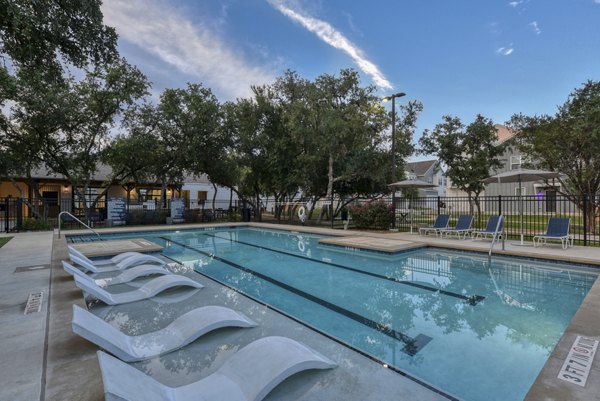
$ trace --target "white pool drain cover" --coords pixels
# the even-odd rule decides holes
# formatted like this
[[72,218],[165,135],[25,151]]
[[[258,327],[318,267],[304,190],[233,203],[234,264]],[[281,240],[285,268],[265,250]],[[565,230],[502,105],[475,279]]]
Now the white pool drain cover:
[[26,315],[28,314],[40,312],[41,310],[43,298],[43,292],[39,292],[35,293],[31,293],[28,298],[24,313]]

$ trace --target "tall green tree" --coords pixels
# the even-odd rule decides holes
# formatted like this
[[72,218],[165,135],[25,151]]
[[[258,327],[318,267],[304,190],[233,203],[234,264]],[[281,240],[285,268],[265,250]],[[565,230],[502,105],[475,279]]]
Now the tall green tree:
[[484,184],[480,181],[489,176],[490,172],[502,166],[500,158],[506,148],[506,144],[498,144],[497,139],[497,131],[491,120],[481,115],[477,115],[472,123],[465,126],[458,117],[448,116],[443,116],[443,122],[436,125],[432,131],[425,130],[419,142],[422,153],[435,155],[447,168],[446,175],[457,188],[466,192],[469,200],[471,212],[474,204],[480,214],[479,196],[484,189]]
[[[36,144],[30,155],[31,160],[39,161],[52,172],[62,175],[72,184],[75,193],[88,215],[88,206],[85,195],[110,140],[109,133],[114,126],[117,117],[136,100],[146,95],[148,83],[144,75],[136,68],[128,64],[123,60],[119,60],[111,65],[96,69],[86,75],[84,79],[77,81],[73,77],[48,85],[48,81],[31,79],[20,81],[20,96],[11,113],[11,121],[15,128],[9,132],[15,134],[8,138],[9,145],[15,144],[16,149],[22,149],[25,144]],[[89,206],[94,209],[96,203],[106,192],[110,182],[106,182],[105,188]]]
[[[565,103],[559,107],[555,115],[527,116],[515,113],[507,124],[516,134],[514,139],[517,147],[528,156],[534,166],[563,174],[557,179],[560,183],[559,192],[565,195],[582,210],[587,204],[588,228],[596,233],[596,219],[600,211],[600,203],[597,196],[600,189],[600,81],[589,80],[571,93]],[[588,195],[588,201],[584,204],[582,195]]]
[[[100,8],[102,0],[70,1],[48,0],[27,1],[11,0],[0,0],[0,55],[9,59],[13,66],[20,68],[34,68],[58,76],[62,76],[63,61],[80,68],[91,64],[96,65],[114,61],[117,55],[116,46],[117,35],[114,29],[103,24],[103,16]],[[8,74],[9,70],[4,64],[0,69]]]
[[[166,188],[171,187],[180,187],[186,174],[217,176],[218,180],[222,178],[223,153],[228,145],[222,134],[221,108],[216,98],[209,89],[199,84],[188,84],[186,89],[167,89],[163,91],[157,104],[145,104],[135,107],[125,116],[124,127],[128,134],[119,137],[109,153],[108,160],[113,170],[126,169],[132,177],[150,183],[161,185],[161,203],[166,202]],[[144,153],[142,157],[135,157],[127,152],[136,146],[140,146]]]
[[[49,0],[29,1],[0,0],[0,68],[0,146],[2,150],[15,151],[10,156],[17,159],[17,163],[4,163],[0,175],[13,176],[19,173],[12,168],[22,166],[20,152],[22,148],[15,149],[13,144],[9,147],[5,142],[8,136],[13,136],[19,128],[11,127],[12,122],[5,106],[9,102],[20,102],[27,94],[33,97],[32,101],[37,101],[45,92],[46,88],[52,89],[65,82],[64,68],[76,67],[83,70],[114,62],[118,56],[116,45],[117,36],[114,29],[104,25],[99,0],[91,0],[82,2]],[[41,92],[23,92],[20,88],[37,86]],[[53,101],[51,97],[46,102]]]

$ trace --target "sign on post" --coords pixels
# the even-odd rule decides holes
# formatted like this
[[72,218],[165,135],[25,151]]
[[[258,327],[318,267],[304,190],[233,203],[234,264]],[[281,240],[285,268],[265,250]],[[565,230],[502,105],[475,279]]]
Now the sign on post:
[[120,198],[112,197],[108,199],[107,206],[107,217],[109,221],[111,226],[126,225],[126,198]]
[[174,198],[172,199],[171,200],[171,218],[173,223],[181,223],[185,221],[184,213],[185,209],[185,204],[184,199],[180,198]]

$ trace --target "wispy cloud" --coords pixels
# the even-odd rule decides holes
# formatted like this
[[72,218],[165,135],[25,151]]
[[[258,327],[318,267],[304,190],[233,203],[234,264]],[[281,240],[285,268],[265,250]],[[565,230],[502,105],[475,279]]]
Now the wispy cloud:
[[372,78],[376,85],[383,89],[390,89],[393,87],[380,70],[377,65],[366,58],[361,49],[355,45],[340,32],[331,26],[328,22],[306,15],[306,13],[300,10],[295,10],[289,7],[280,0],[269,0],[269,3],[287,17],[298,23],[308,30],[316,34],[320,39],[334,48],[342,50],[350,56],[358,66],[359,69]]
[[600,0],[594,0],[594,3],[599,4],[600,4]]
[[511,7],[515,8],[524,3],[524,0],[519,0],[517,1],[512,1],[508,3]]
[[507,56],[511,55],[514,51],[514,49],[511,44],[510,46],[506,47],[501,47],[496,50],[496,53],[500,55]]
[[538,24],[537,21],[533,21],[528,25],[531,26],[536,35],[540,35],[541,33],[541,29],[540,29]]
[[253,65],[204,25],[195,24],[175,9],[168,6],[165,2],[153,0],[105,0],[102,9],[106,25],[114,26],[121,38],[138,46],[181,72],[197,78],[207,85],[229,98],[243,97],[251,94],[250,86],[268,83],[274,80],[274,73],[265,67]]

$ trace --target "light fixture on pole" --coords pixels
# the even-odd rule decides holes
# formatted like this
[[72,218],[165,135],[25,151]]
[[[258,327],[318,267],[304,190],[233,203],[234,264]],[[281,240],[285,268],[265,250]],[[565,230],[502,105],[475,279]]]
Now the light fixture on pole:
[[[395,144],[395,118],[396,114],[395,103],[395,99],[406,95],[405,93],[399,92],[383,98],[382,101],[392,101],[392,138],[391,144],[392,164],[392,182],[395,182],[397,178],[396,175],[396,167]],[[392,191],[392,202],[394,214],[394,218],[392,224],[392,228],[395,228],[396,219],[396,215],[395,194],[395,188]]]

